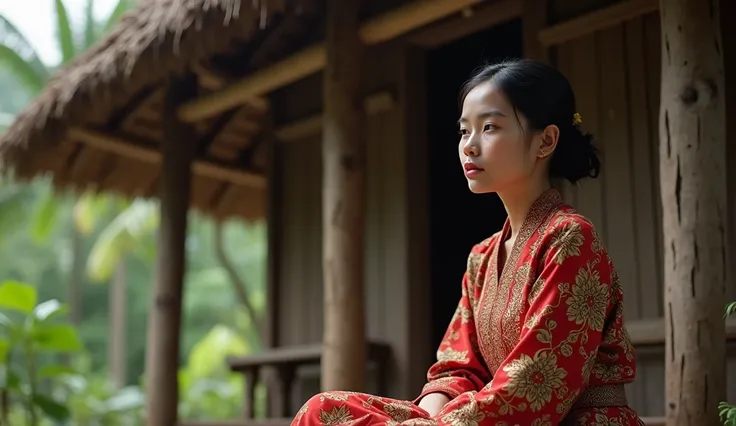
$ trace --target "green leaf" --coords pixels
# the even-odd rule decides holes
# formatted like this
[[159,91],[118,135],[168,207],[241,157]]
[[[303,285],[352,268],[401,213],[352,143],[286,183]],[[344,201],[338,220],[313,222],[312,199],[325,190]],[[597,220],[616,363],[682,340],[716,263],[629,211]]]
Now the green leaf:
[[137,386],[129,386],[124,388],[123,388],[115,395],[106,401],[105,404],[108,410],[115,412],[122,412],[140,408],[145,406],[145,395]]
[[70,411],[67,407],[55,401],[51,398],[41,394],[34,394],[32,398],[34,404],[38,407],[50,418],[58,422],[63,422],[68,420],[70,416]]
[[5,366],[2,368],[0,368],[0,389],[16,390],[20,389],[21,382],[20,377],[11,370]]
[[207,335],[197,342],[191,350],[186,368],[193,379],[206,378],[211,377],[225,366],[227,357],[232,356],[242,355],[250,352],[247,342],[237,333],[225,325],[217,324],[207,334]]
[[6,338],[0,337],[0,365],[4,365],[6,362],[10,349],[10,343]]
[[31,200],[32,192],[19,186],[7,185],[0,188],[0,237],[4,238],[14,234],[27,219],[27,203]]
[[52,378],[64,375],[75,375],[76,373],[74,370],[67,366],[61,365],[46,365],[39,369],[38,374],[38,379]]
[[41,196],[41,199],[36,203],[31,224],[32,228],[31,232],[33,241],[40,245],[46,242],[56,225],[59,212],[59,204],[52,188],[47,188]]
[[62,65],[74,58],[76,52],[72,30],[65,5],[63,0],[55,0],[55,9],[57,25],[57,36],[60,50],[62,54]]
[[41,61],[38,55],[32,45],[18,29],[4,16],[0,15],[0,64],[12,72],[19,82],[29,88],[34,94],[40,91],[49,77],[49,72],[47,68]]
[[85,18],[84,41],[82,48],[85,50],[89,48],[97,39],[97,22],[95,21],[94,10],[94,0],[87,0],[85,8]]
[[100,195],[95,195],[91,193],[86,193],[78,199],[73,208],[73,214],[75,226],[78,231],[84,235],[89,235],[94,231],[98,218],[104,217],[111,203],[109,197]]
[[66,312],[66,306],[62,304],[56,299],[52,299],[41,303],[34,308],[34,314],[36,318],[40,321],[45,321],[49,319],[53,318]]
[[0,285],[0,308],[3,308],[18,311],[29,315],[33,310],[36,303],[36,289],[29,285],[13,281],[7,281]]
[[14,325],[11,319],[9,318],[5,315],[1,313],[0,314],[0,326],[6,327],[11,327]]
[[138,200],[123,211],[103,230],[91,250],[88,258],[87,267],[88,275],[97,282],[109,280],[116,266],[127,254],[132,252],[146,240],[157,228],[159,215],[156,202]]
[[83,346],[76,331],[72,326],[63,324],[39,324],[33,331],[33,339],[40,351],[52,351],[62,353],[66,353],[77,352],[83,349]]
[[736,302],[732,302],[727,305],[726,310],[725,316],[728,317],[732,315],[736,314]]
[[135,0],[119,0],[116,6],[108,18],[106,24],[105,22],[104,31],[105,33],[111,30],[116,23],[121,19],[122,15],[130,9],[135,4]]

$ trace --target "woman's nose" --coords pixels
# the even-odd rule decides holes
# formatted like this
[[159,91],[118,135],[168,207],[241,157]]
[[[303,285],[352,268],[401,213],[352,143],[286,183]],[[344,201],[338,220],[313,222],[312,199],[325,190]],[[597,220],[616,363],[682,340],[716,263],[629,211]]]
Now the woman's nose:
[[477,138],[473,132],[467,139],[463,146],[463,155],[470,157],[474,157],[478,155]]

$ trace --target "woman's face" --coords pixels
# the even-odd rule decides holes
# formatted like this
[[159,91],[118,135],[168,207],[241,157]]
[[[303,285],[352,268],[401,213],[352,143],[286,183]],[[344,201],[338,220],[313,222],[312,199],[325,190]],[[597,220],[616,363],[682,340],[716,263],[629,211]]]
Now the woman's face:
[[532,178],[537,167],[541,137],[525,134],[524,128],[528,128],[526,118],[519,114],[518,120],[513,108],[502,92],[496,89],[490,81],[473,88],[464,99],[459,126],[460,139],[458,147],[460,160],[471,192],[478,193],[501,192]]

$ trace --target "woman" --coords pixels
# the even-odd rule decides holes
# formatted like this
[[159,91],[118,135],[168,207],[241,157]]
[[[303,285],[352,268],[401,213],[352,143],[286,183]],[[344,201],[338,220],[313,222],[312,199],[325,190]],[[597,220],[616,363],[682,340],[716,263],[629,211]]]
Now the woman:
[[428,382],[414,403],[352,392],[325,392],[310,399],[298,413],[291,425],[389,425],[524,426],[583,425],[632,426],[641,424],[637,415],[627,404],[624,386],[635,378],[635,353],[623,324],[623,296],[617,273],[592,224],[561,199],[551,182],[562,178],[574,183],[585,177],[596,178],[601,166],[590,135],[581,133],[572,90],[564,76],[552,67],[528,60],[513,60],[487,66],[479,70],[464,86],[461,94],[462,114],[459,120],[459,157],[472,193],[498,193],[509,215],[502,230],[471,249],[462,283],[462,298],[438,351],[438,360],[428,371]]

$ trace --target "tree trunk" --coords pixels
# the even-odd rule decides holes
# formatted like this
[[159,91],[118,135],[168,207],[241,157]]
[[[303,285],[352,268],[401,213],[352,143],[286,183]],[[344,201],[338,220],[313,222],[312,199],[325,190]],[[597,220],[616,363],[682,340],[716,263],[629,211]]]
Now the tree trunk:
[[223,235],[223,224],[217,220],[214,226],[214,245],[216,257],[229,276],[230,282],[235,295],[245,310],[253,327],[254,332],[259,348],[262,342],[263,325],[259,314],[251,302],[248,293],[246,284],[237,271],[235,267],[230,261],[225,251],[225,247]]
[[328,0],[326,18],[327,25],[325,41],[328,61],[324,73],[323,193],[323,263],[324,285],[324,351],[322,365],[322,389],[327,390],[362,390],[365,379],[364,261],[365,173],[365,145],[363,127],[363,113],[360,100],[360,72],[362,47],[357,35],[359,1]]
[[661,0],[662,44],[662,75],[660,125],[660,163],[665,259],[666,385],[666,414],[668,426],[719,426],[717,404],[725,398],[725,329],[723,315],[726,278],[726,165],[724,80],[718,5],[716,0]]
[[126,350],[127,324],[127,285],[125,259],[121,259],[116,267],[115,273],[109,291],[109,329],[108,360],[109,376],[110,380],[117,389],[122,388],[126,383],[126,368],[127,354]]
[[84,250],[84,243],[82,234],[77,230],[75,226],[71,226],[72,261],[69,275],[68,288],[68,294],[69,318],[71,323],[76,326],[80,325],[82,320],[83,286],[84,265],[86,260]]
[[176,113],[177,106],[196,95],[196,81],[190,77],[182,81],[174,81],[168,86],[164,109],[164,137],[162,141],[162,163],[159,178],[159,189],[161,218],[158,233],[158,254],[156,266],[157,277],[153,294],[153,302],[149,322],[146,361],[147,425],[152,426],[173,426],[177,423],[179,349],[183,288],[185,265],[185,244],[191,181],[191,168],[196,148],[194,139],[196,131],[179,120]]

